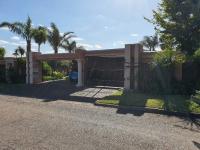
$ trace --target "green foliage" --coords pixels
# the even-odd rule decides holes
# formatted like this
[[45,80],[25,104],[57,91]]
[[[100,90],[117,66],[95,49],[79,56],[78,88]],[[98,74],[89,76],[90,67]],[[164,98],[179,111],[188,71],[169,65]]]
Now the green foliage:
[[141,44],[145,47],[148,48],[149,51],[155,51],[155,49],[159,44],[159,40],[157,35],[153,36],[148,37],[150,36],[145,36],[143,40],[142,42],[141,40]]
[[8,76],[12,84],[13,83],[25,83],[26,77],[26,61],[24,59],[20,58],[18,58],[16,63],[14,67],[9,68],[8,72]]
[[63,79],[64,77],[64,76],[61,72],[55,71],[52,73],[52,76],[56,79]]
[[176,48],[189,55],[193,55],[193,54],[196,49],[200,47],[200,25],[199,21],[200,15],[200,1],[196,0],[162,0],[160,4],[159,3],[159,8],[155,11],[153,11],[153,19],[147,19],[147,20],[155,25],[155,28],[160,35],[163,43],[162,44],[165,48],[169,47],[172,48]]
[[0,65],[0,83],[5,83],[6,82],[5,73],[6,69],[5,71],[5,65]]
[[55,71],[54,71],[50,77],[50,75],[48,76],[49,75],[43,76],[43,81],[57,80],[65,78],[64,77],[64,76],[61,72]]
[[200,47],[199,49],[195,51],[194,55],[194,59],[199,62],[200,62]]
[[51,76],[52,74],[52,68],[47,62],[43,62],[42,65],[42,72],[44,76]]
[[38,45],[38,52],[40,52],[40,46],[41,44],[46,42],[47,38],[47,30],[46,29],[42,27],[37,27],[39,28],[35,29],[34,28],[33,35],[35,41]]
[[51,76],[43,76],[43,81],[50,81],[55,79]]
[[64,41],[65,39],[65,41],[70,39],[72,36],[73,38],[72,33],[74,32],[70,32],[64,33],[62,36],[57,26],[53,23],[51,23],[51,30],[48,30],[48,40],[53,49],[55,53],[58,53],[58,48],[61,47],[61,46]]
[[4,58],[6,52],[5,48],[1,47],[0,48],[0,59]]
[[157,65],[164,67],[166,67],[176,64],[181,64],[185,62],[186,60],[186,59],[185,55],[180,52],[178,52],[171,50],[166,50],[156,53],[153,60],[154,60],[154,64]]
[[22,57],[25,53],[24,47],[23,49],[20,45],[15,51],[13,54],[16,58],[19,54],[21,57],[22,59]]

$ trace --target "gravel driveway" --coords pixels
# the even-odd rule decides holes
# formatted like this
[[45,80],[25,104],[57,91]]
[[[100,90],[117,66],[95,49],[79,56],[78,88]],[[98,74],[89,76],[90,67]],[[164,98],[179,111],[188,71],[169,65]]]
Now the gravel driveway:
[[200,131],[194,126],[191,131],[190,127],[185,120],[175,117],[169,117],[161,115],[151,114],[145,114],[138,116],[132,112],[122,113],[116,109],[104,108],[95,106],[91,103],[84,103],[58,100],[45,103],[43,99],[29,98],[14,96],[0,95],[0,149],[4,150],[6,149],[10,150],[14,149],[27,150],[32,149],[73,150],[92,150],[97,149],[120,150],[124,149],[129,150],[139,150],[141,149],[146,150],[150,149],[173,150],[179,149],[198,150],[200,146]]

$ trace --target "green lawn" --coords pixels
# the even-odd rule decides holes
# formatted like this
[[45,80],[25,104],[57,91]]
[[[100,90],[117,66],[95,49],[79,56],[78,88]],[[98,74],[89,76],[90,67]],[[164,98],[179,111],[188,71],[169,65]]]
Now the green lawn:
[[161,109],[176,112],[188,112],[200,113],[200,106],[196,103],[190,100],[190,97],[181,95],[156,95],[140,93],[128,92],[118,91],[118,92],[101,100],[97,100],[96,103],[99,104],[115,105],[128,106],[144,107]]

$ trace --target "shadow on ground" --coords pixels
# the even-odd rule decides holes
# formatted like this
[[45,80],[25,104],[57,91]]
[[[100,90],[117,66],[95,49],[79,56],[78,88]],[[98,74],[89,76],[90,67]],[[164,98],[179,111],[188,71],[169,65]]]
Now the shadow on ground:
[[[25,84],[17,85],[7,85],[9,84],[0,85],[0,94],[5,95],[23,97],[34,98],[43,100],[43,102],[50,102],[59,100],[74,101],[79,102],[92,103],[94,104],[97,99],[101,99],[106,98],[113,100],[111,99],[119,99],[120,101],[120,105],[130,105],[130,101],[124,101],[121,100],[122,96],[112,96],[113,92],[114,92],[119,89],[108,87],[97,87],[77,88],[76,85],[72,84],[68,81],[62,80],[59,81],[49,82],[39,84],[31,85],[23,85]],[[137,110],[118,108],[116,113],[123,114],[132,114],[135,116],[142,116],[142,115],[147,112],[142,110]],[[134,101],[134,105],[136,104],[141,107],[145,107],[147,97],[143,97],[139,95],[133,98],[137,101]],[[190,116],[190,120],[185,120],[185,122],[193,123],[196,125],[200,126],[199,121],[200,120],[192,119],[192,121]],[[124,95],[123,98],[124,100]]]
[[113,93],[108,93],[113,91],[107,87],[97,87],[81,88],[77,88],[75,84],[70,83],[69,81],[64,80],[60,80],[58,81],[48,82],[32,85],[18,84],[20,85],[5,84],[0,86],[0,94],[5,95],[15,96],[32,98],[43,99],[44,102],[49,102],[59,100],[75,101],[80,102],[93,103],[98,99],[104,98],[104,94],[106,96]]

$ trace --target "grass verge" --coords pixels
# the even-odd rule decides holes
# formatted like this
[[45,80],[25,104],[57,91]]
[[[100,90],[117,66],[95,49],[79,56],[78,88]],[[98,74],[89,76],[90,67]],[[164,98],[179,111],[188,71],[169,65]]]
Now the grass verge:
[[128,92],[118,91],[112,95],[104,98],[104,99],[96,101],[96,104],[112,105],[119,106],[127,106],[144,107],[160,109],[175,112],[181,112],[186,113],[184,112],[200,113],[200,105],[195,102],[191,100],[189,96],[177,95],[158,95],[146,94],[142,93]]

